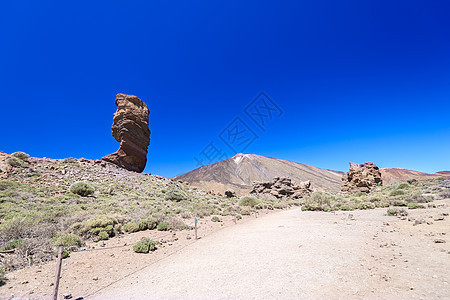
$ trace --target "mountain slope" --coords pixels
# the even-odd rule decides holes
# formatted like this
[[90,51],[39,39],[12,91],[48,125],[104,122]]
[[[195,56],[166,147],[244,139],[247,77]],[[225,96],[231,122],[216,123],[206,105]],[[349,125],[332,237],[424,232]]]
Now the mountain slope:
[[450,171],[443,171],[435,173],[434,174],[421,172],[407,169],[399,168],[385,168],[381,169],[383,184],[388,184],[400,182],[403,182],[409,179],[415,179],[422,180],[431,179],[439,177],[450,177]]
[[263,182],[270,181],[275,177],[281,176],[290,178],[297,182],[310,180],[313,188],[330,191],[338,191],[341,184],[341,175],[339,172],[327,170],[295,162],[252,154],[243,154],[239,153],[233,157],[210,165],[204,166],[174,178],[188,182],[195,186],[221,193],[230,188],[236,191],[244,192],[250,189],[253,182]]

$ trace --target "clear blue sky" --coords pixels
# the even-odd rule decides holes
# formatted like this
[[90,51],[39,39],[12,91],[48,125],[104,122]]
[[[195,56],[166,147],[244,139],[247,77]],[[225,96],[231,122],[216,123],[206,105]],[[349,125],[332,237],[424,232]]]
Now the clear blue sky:
[[[11,1],[3,1],[0,5],[2,16],[0,20],[0,67],[1,111],[0,150],[5,152],[24,151],[33,156],[54,158],[79,157],[98,159],[117,150],[119,145],[111,135],[115,93],[137,94],[150,108],[151,141],[146,172],[172,177],[195,168],[203,150],[211,142],[229,157],[234,154],[219,137],[237,116],[257,136],[244,152],[287,159],[324,168],[347,170],[349,160],[360,163],[371,160],[381,167],[400,167],[429,172],[450,169],[450,3],[445,1],[243,1],[222,1]],[[283,112],[267,120],[263,131],[245,113],[244,109],[260,91],[265,91]]]

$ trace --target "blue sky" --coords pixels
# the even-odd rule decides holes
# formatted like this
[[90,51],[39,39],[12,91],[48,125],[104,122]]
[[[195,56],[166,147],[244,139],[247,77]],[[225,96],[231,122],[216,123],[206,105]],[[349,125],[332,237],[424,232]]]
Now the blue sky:
[[[146,102],[150,109],[151,140],[146,171],[170,177],[197,167],[196,158],[208,162],[203,152],[212,141],[215,149],[229,157],[241,151],[291,160],[329,169],[347,170],[349,160],[360,163],[371,160],[381,167],[400,167],[430,172],[450,169],[450,54],[450,3],[443,1],[260,1],[80,1],[69,3],[58,1],[4,1],[0,6],[3,13],[0,22],[0,63],[1,111],[0,150],[5,152],[24,151],[33,156],[54,158],[79,157],[98,159],[117,150],[118,144],[111,135],[115,93],[135,94]],[[243,111],[263,90],[284,113],[272,115],[262,129]],[[220,137],[221,132],[234,127],[236,118],[257,137],[243,149],[230,149]]]

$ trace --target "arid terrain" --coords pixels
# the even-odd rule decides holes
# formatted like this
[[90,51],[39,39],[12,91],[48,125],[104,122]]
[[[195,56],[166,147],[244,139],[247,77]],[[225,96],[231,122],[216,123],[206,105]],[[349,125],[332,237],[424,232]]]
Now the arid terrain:
[[[58,246],[65,248],[59,294],[62,299],[165,299],[169,298],[182,299],[338,298],[407,299],[413,298],[444,299],[449,296],[448,282],[450,266],[448,245],[450,182],[444,175],[424,180],[410,178],[405,182],[381,185],[381,172],[373,163],[355,164],[344,175],[347,192],[321,192],[312,181],[295,184],[286,177],[256,184],[250,195],[223,195],[205,191],[182,181],[154,175],[132,172],[105,161],[82,159],[61,159],[33,158],[22,152],[10,154],[0,152],[0,299],[49,299],[52,294]],[[199,240],[195,240],[195,219],[197,219]]]
[[[235,225],[232,219],[227,219],[221,224],[205,221],[200,221],[199,240],[185,239],[188,234],[192,237],[192,232],[176,233],[176,241],[170,235],[163,247],[151,254],[136,254],[129,247],[73,254],[64,261],[60,293],[88,299],[297,299],[446,299],[450,296],[450,250],[448,240],[450,234],[449,199],[436,201],[436,209],[409,210],[408,217],[387,216],[385,209],[330,213],[318,212],[304,212],[299,209],[280,211],[266,215],[263,211],[258,218],[251,216]],[[2,299],[8,299],[12,293],[15,297],[35,299],[48,299],[51,294],[55,261],[18,271],[1,289]],[[123,245],[145,236],[154,236],[155,232],[141,232],[122,237],[116,241],[106,241],[105,246]],[[416,219],[426,221],[417,225]]]

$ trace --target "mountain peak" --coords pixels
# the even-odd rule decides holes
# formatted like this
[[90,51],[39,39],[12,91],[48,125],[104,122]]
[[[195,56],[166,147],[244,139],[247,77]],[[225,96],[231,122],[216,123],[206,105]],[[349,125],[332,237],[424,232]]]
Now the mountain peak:
[[220,162],[202,167],[182,175],[176,177],[175,179],[179,179],[190,183],[206,190],[212,190],[223,193],[226,189],[232,189],[237,192],[244,192],[249,191],[252,187],[253,182],[267,182],[271,181],[276,177],[288,177],[297,182],[310,181],[315,189],[333,191],[338,191],[341,183],[342,174],[335,172],[318,168],[300,163],[252,154],[237,153],[233,157]]
[[248,156],[247,154],[239,153],[238,153],[232,158],[236,164],[239,164],[244,158]]

